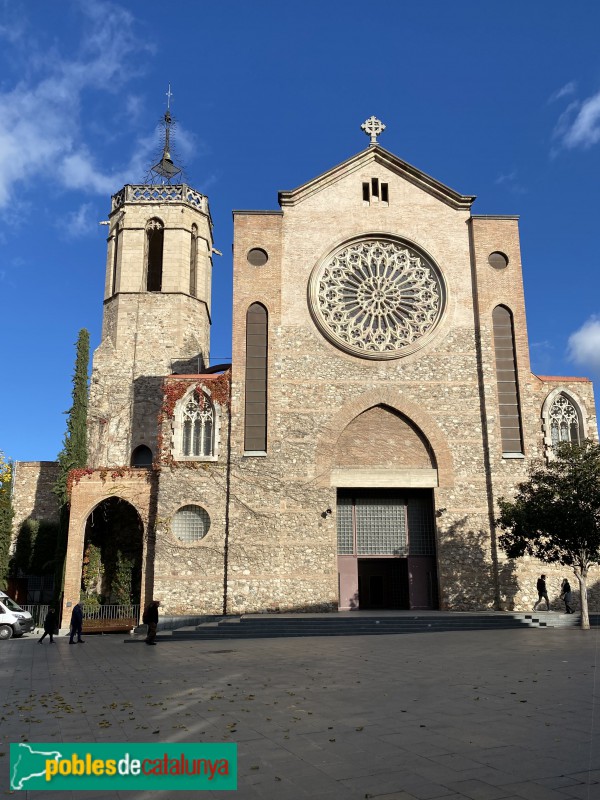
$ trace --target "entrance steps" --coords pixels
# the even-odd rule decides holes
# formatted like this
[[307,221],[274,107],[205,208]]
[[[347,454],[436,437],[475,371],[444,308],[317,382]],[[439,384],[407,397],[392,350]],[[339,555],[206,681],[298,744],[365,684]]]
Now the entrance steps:
[[[324,614],[290,614],[233,616],[206,622],[200,625],[175,628],[169,636],[171,640],[203,639],[207,640],[331,636],[381,635],[412,633],[540,628],[576,627],[580,626],[580,614],[566,615],[556,612],[406,612],[384,611],[380,612],[344,612]],[[592,626],[600,625],[600,614],[590,614],[590,622]]]

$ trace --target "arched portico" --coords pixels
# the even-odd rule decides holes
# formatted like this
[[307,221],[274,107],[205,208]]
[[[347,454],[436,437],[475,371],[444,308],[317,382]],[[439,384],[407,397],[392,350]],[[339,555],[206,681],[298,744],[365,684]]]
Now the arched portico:
[[152,517],[153,475],[149,470],[122,469],[123,474],[108,476],[104,470],[98,470],[81,476],[72,486],[71,496],[69,530],[65,566],[65,575],[62,605],[62,626],[66,627],[69,623],[71,607],[80,599],[83,563],[86,540],[86,529],[90,515],[108,501],[109,505],[114,505],[114,501],[121,501],[139,517],[142,541],[140,603],[143,608],[147,596],[152,594],[154,550],[152,537],[147,534],[155,525]]

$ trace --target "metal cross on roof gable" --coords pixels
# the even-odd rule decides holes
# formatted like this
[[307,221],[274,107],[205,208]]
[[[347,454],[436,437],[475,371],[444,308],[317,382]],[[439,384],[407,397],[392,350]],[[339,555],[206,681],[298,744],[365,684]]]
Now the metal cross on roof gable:
[[377,144],[377,136],[381,134],[385,130],[386,126],[378,119],[374,116],[372,116],[361,125],[361,128],[366,134],[370,136],[370,145]]

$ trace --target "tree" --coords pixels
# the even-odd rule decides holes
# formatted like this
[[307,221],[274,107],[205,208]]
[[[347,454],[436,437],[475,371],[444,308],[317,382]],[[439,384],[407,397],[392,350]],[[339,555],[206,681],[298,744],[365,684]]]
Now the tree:
[[0,450],[0,588],[5,588],[5,582],[8,576],[9,554],[12,531],[13,511],[11,499],[12,475],[12,464],[6,460],[4,453]]
[[600,444],[587,440],[581,445],[562,443],[556,447],[553,460],[546,466],[534,466],[527,481],[518,485],[515,500],[499,499],[500,516],[497,522],[505,532],[499,537],[499,544],[509,557],[518,558],[527,554],[549,564],[558,564],[571,567],[579,583],[581,594],[581,628],[590,629],[587,596],[587,578],[590,565],[600,563]]
[[68,539],[69,517],[68,478],[69,472],[73,469],[86,467],[87,458],[87,425],[88,391],[89,333],[86,329],[80,329],[76,346],[76,358],[73,379],[72,406],[68,413],[67,428],[62,449],[58,456],[59,468],[59,475],[53,489],[60,502],[60,529],[57,543],[55,561],[55,601],[58,603],[64,587],[64,569]]
[[68,504],[67,487],[69,472],[73,469],[86,467],[87,458],[87,431],[88,385],[89,339],[89,332],[85,329],[80,329],[76,346],[76,358],[73,378],[72,407],[68,412],[67,427],[62,449],[58,456],[60,472],[53,490],[58,497],[62,506]]

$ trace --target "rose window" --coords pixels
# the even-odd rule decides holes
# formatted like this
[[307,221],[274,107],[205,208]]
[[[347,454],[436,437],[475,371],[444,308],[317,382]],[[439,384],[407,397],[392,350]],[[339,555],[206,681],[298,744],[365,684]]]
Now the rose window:
[[309,300],[313,318],[325,336],[342,349],[355,355],[372,359],[389,359],[401,357],[421,347],[439,322],[444,308],[445,296],[443,280],[435,265],[413,248],[394,238],[382,236],[357,240],[340,248],[318,265],[311,276],[309,287]]

